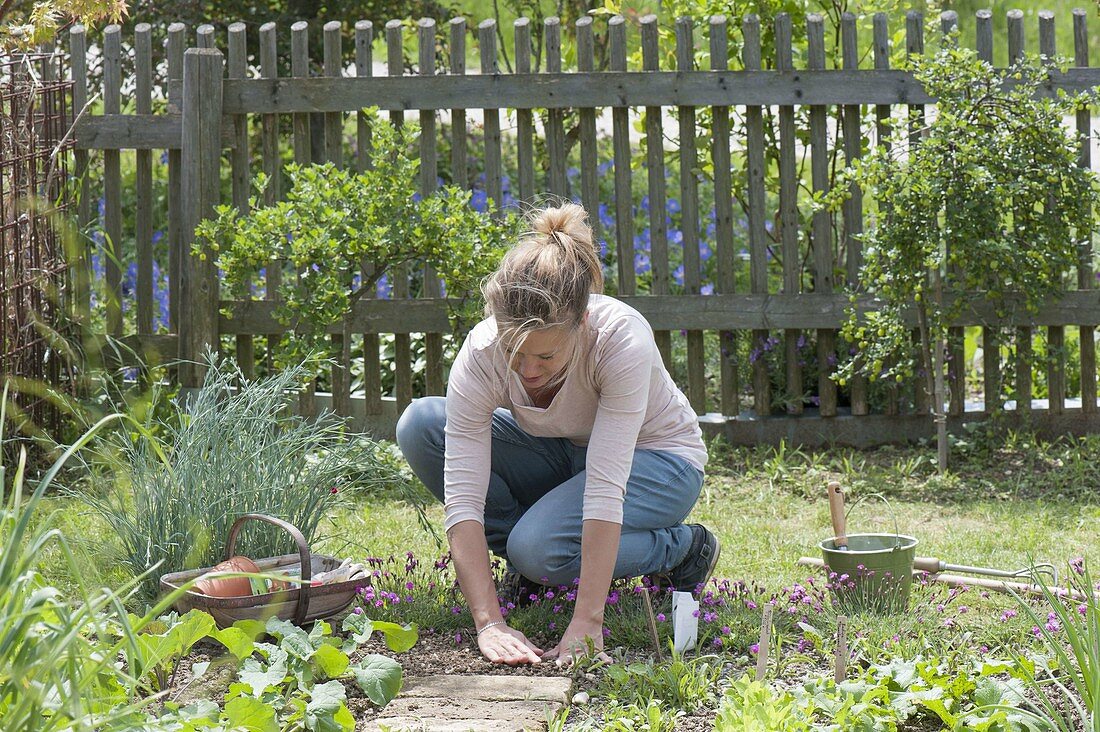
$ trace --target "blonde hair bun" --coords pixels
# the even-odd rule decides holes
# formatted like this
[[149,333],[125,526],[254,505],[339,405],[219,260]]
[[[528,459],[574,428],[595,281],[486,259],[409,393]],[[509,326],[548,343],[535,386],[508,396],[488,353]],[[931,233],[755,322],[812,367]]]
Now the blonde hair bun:
[[486,314],[496,319],[499,336],[510,341],[521,341],[531,331],[558,325],[579,326],[587,310],[589,293],[603,291],[602,266],[584,208],[574,203],[564,203],[559,206],[533,210],[528,217],[529,230],[505,255],[497,269],[483,284],[482,289],[486,304]]
[[561,206],[537,210],[531,215],[530,223],[532,232],[549,240],[556,240],[558,234],[563,234],[575,242],[592,246],[592,232],[587,222],[587,212],[580,206],[573,203],[566,203]]

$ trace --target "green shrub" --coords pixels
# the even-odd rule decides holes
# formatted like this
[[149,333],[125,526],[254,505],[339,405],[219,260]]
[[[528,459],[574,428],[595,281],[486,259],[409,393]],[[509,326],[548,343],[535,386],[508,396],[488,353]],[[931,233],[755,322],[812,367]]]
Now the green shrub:
[[[1026,58],[999,72],[968,49],[947,47],[934,56],[914,60],[914,76],[937,101],[937,112],[918,144],[905,146],[909,133],[903,126],[895,129],[891,145],[880,145],[848,167],[836,188],[824,197],[836,209],[858,184],[869,198],[879,202],[879,211],[863,236],[864,260],[841,336],[858,347],[857,353],[840,364],[836,377],[841,386],[856,375],[905,382],[923,370],[936,417],[940,471],[947,468],[946,423],[942,420],[946,377],[962,375],[958,364],[948,373],[944,358],[949,325],[970,307],[984,300],[1001,319],[1015,311],[1035,313],[1044,300],[1061,293],[1066,276],[1078,263],[1079,248],[1093,224],[1091,212],[1100,201],[1094,173],[1078,165],[1079,139],[1064,128],[1062,119],[1094,101],[1093,94],[1046,96],[1040,94],[1051,68],[1047,59]],[[911,315],[916,317],[921,342],[919,362],[912,358]],[[873,302],[860,302],[860,295],[868,295]]]
[[[265,513],[283,519],[300,529],[308,543],[319,538],[323,518],[359,490],[378,485],[405,485],[405,479],[393,461],[381,454],[379,445],[366,437],[346,435],[341,420],[327,413],[312,421],[292,414],[297,388],[312,366],[306,363],[261,380],[248,381],[232,362],[210,359],[203,387],[172,402],[173,414],[159,424],[157,434],[121,435],[111,442],[112,450],[101,450],[96,472],[108,484],[106,489],[93,485],[81,488],[77,494],[113,528],[121,545],[121,564],[136,576],[158,565],[156,576],[146,575],[140,596],[147,601],[155,596],[159,575],[214,564],[223,559],[231,523],[245,513]],[[243,529],[235,552],[253,557],[274,556],[295,550],[289,536],[279,528],[253,521]]]
[[[402,266],[432,267],[451,298],[459,299],[476,290],[481,280],[494,270],[505,249],[518,232],[518,222],[513,214],[490,215],[470,207],[470,192],[449,186],[423,197],[419,191],[419,158],[411,151],[415,139],[409,130],[376,121],[372,126],[372,165],[358,173],[328,163],[305,166],[291,164],[287,169],[288,187],[285,199],[266,206],[254,195],[246,215],[231,206],[219,206],[216,218],[200,223],[192,253],[200,258],[215,257],[226,287],[238,300],[255,298],[250,284],[263,267],[283,267],[275,319],[293,329],[282,339],[281,360],[299,361],[305,354],[332,350],[326,329],[342,325],[345,347],[350,345],[352,333],[349,315],[354,305]],[[465,302],[450,313],[457,329],[479,310],[465,307]],[[270,184],[266,176],[260,175],[255,185],[260,192]],[[428,294],[427,280],[421,284]]]

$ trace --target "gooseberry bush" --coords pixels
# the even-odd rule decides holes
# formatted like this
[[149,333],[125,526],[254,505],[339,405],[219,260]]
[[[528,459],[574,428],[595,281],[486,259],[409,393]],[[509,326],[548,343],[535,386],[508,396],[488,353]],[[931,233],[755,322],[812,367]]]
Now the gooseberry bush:
[[[858,346],[858,354],[841,362],[835,376],[841,386],[859,372],[873,379],[907,380],[920,369],[925,375],[939,429],[941,471],[946,468],[946,436],[944,420],[944,355],[948,326],[965,311],[981,301],[988,302],[999,321],[1011,313],[1035,313],[1044,300],[1061,292],[1066,275],[1077,265],[1080,245],[1090,236],[1093,210],[1100,201],[1094,174],[1078,165],[1079,141],[1061,121],[1095,100],[1095,94],[1042,94],[1051,69],[1049,59],[1026,58],[1001,72],[967,49],[949,46],[934,56],[914,58],[914,75],[938,104],[933,117],[913,145],[907,125],[898,125],[889,144],[876,146],[865,158],[853,161],[824,202],[836,211],[856,185],[880,205],[863,237],[864,255],[859,291],[854,291],[842,336]],[[921,334],[920,363],[914,360],[910,334],[915,324]],[[860,302],[859,295],[868,296],[872,303]]]

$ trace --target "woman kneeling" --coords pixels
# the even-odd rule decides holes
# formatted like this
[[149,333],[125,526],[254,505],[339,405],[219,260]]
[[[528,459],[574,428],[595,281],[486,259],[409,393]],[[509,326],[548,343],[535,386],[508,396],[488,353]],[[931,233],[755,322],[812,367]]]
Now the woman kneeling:
[[[445,505],[445,526],[459,583],[476,625],[479,648],[489,661],[512,664],[571,659],[590,648],[603,649],[603,609],[612,579],[651,575],[680,590],[697,591],[708,581],[720,554],[717,538],[703,526],[682,523],[699,496],[707,455],[696,416],[665,368],[648,322],[629,305],[603,294],[602,269],[583,208],[570,204],[535,212],[530,232],[504,256],[499,269],[483,284],[487,317],[469,333],[451,369],[446,396],[415,400],[398,421],[397,440],[413,471]],[[486,549],[505,559],[515,587],[578,583],[574,615],[557,647],[543,652],[503,619]]]

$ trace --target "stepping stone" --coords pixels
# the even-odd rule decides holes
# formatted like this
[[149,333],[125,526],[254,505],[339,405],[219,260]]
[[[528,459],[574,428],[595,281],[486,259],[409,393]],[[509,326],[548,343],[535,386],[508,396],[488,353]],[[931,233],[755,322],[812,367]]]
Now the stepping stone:
[[400,695],[382,711],[382,715],[366,724],[365,730],[427,730],[435,732],[520,732],[545,729],[547,718],[557,712],[567,700],[571,686],[571,679],[563,677],[541,677],[486,675],[438,675],[408,679]]

